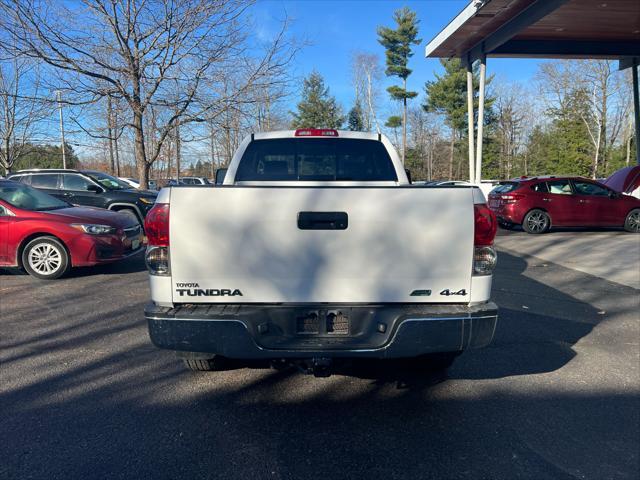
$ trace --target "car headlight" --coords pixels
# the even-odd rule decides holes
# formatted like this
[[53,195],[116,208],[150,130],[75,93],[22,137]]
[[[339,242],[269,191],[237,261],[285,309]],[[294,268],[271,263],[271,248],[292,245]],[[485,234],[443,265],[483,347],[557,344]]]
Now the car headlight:
[[112,234],[116,233],[116,228],[107,225],[89,224],[72,224],[71,226],[88,234],[97,235],[101,235]]
[[149,205],[154,204],[155,202],[155,198],[153,199],[146,198],[144,197],[140,197],[139,200],[143,203]]

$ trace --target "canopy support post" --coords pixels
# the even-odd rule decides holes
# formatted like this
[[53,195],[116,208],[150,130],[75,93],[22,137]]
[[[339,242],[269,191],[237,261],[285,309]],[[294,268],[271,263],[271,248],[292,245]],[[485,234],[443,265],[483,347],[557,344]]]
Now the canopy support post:
[[636,64],[632,66],[633,91],[634,109],[635,136],[636,158],[637,164],[640,165],[640,106],[639,81],[638,70],[639,66]]
[[474,108],[473,99],[474,95],[473,84],[473,66],[471,60],[467,57],[467,96],[468,118],[468,137],[469,171],[469,179],[470,183],[474,183],[475,179],[475,168],[474,145],[474,137],[475,133],[474,124]]
[[484,111],[485,105],[485,94],[486,72],[486,56],[484,53],[480,58],[480,66],[479,97],[478,125],[475,173],[475,183],[480,184],[482,173],[482,158],[483,136]]

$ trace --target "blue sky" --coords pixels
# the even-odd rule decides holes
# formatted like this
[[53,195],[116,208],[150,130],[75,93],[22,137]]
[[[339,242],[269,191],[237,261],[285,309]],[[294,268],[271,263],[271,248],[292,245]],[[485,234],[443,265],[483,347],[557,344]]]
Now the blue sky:
[[[420,23],[419,28],[422,41],[420,46],[416,46],[409,65],[413,72],[409,80],[409,88],[423,95],[423,82],[434,79],[434,71],[441,71],[438,59],[424,59],[424,46],[456,15],[466,6],[469,0],[419,0],[415,1],[369,0],[259,0],[253,9],[258,37],[267,38],[276,33],[280,21],[286,16],[293,20],[291,31],[297,38],[305,39],[312,44],[305,48],[296,61],[295,69],[296,75],[306,75],[314,69],[320,72],[329,86],[332,94],[336,96],[347,111],[353,102],[353,91],[350,80],[350,56],[353,51],[362,51],[378,54],[384,64],[384,49],[377,41],[376,28],[381,25],[394,27],[392,16],[395,10],[406,6],[417,12]],[[534,60],[502,59],[488,59],[488,73],[495,73],[500,80],[516,81],[526,84],[535,74],[539,62]],[[385,86],[393,84],[394,79],[385,79]]]

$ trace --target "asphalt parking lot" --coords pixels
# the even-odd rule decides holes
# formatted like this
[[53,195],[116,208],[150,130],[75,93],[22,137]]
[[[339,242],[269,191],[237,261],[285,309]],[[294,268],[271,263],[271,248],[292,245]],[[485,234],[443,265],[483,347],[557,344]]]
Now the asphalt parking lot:
[[[295,479],[302,478],[583,479],[636,479],[640,470],[640,291],[598,270],[582,271],[550,260],[545,252],[517,252],[518,237],[530,241],[522,232],[503,232],[497,241],[500,251],[493,296],[502,309],[495,340],[489,348],[464,353],[444,377],[370,367],[350,367],[329,378],[320,379],[290,371],[247,368],[212,374],[195,374],[184,369],[171,353],[158,351],[149,343],[141,311],[149,296],[142,258],[97,269],[79,270],[61,281],[43,282],[2,270],[0,274],[0,479],[134,478],[138,479],[253,478]],[[545,242],[559,234],[599,243],[603,232],[559,232],[545,235]],[[628,242],[629,234],[610,232],[607,242]],[[638,271],[640,259],[627,266]]]

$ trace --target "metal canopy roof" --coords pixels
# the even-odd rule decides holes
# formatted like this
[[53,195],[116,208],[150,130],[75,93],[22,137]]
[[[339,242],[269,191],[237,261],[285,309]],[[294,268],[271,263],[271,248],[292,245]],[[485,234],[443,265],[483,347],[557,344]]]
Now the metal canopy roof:
[[[487,55],[492,57],[620,59],[620,69],[632,67],[632,72],[636,154],[638,164],[640,164],[640,91],[638,73],[640,62],[640,0],[472,0],[425,48],[426,57],[444,58],[459,57],[467,64],[467,97],[469,140],[469,173],[471,181],[479,182],[481,178],[482,160],[484,97]],[[474,128],[472,64],[476,60],[480,60],[480,75],[477,143],[477,150],[474,155]]]
[[473,61],[485,55],[496,57],[559,58],[596,58],[625,59],[625,63],[629,63],[629,59],[640,56],[640,0],[472,0],[426,47],[426,56],[439,58],[458,57]]

